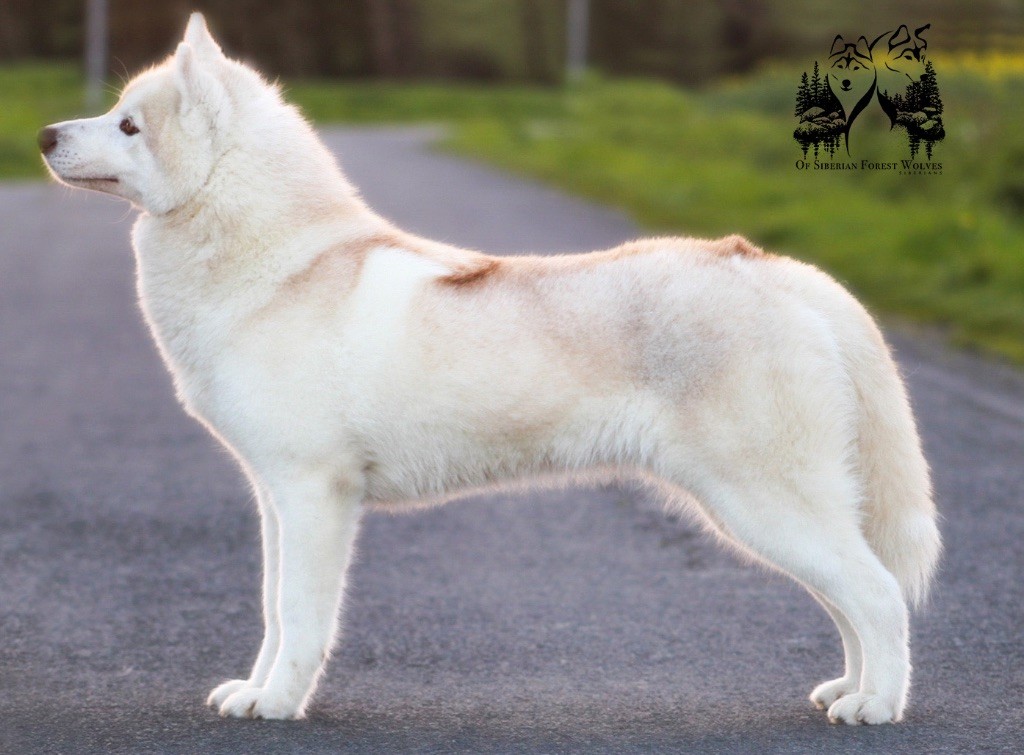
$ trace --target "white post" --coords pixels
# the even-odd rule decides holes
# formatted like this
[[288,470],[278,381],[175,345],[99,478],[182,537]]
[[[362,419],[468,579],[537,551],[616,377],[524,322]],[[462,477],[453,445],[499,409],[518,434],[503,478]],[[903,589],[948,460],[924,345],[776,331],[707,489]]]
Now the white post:
[[103,99],[103,89],[106,73],[107,50],[108,0],[87,0],[86,14],[85,59],[86,84],[85,99],[88,108],[93,109],[100,107]]
[[589,34],[589,0],[569,0],[567,12],[567,49],[566,70],[567,78],[570,82],[580,79],[585,72],[587,61],[587,46]]

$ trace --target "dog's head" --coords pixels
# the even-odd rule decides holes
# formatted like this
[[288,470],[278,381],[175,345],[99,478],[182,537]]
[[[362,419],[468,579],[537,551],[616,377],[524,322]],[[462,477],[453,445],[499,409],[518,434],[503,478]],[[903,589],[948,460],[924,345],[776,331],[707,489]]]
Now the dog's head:
[[878,69],[879,88],[885,91],[898,91],[906,88],[910,83],[919,81],[925,70],[927,42],[923,37],[923,33],[931,27],[929,23],[915,30],[912,36],[906,25],[902,25],[894,31],[883,34],[872,43],[872,53]]
[[166,213],[184,204],[207,183],[220,157],[230,149],[238,116],[247,101],[272,96],[276,101],[278,93],[250,69],[225,57],[209,32],[201,14],[192,14],[182,42],[165,62],[135,77],[124,89],[118,103],[107,113],[98,117],[67,121],[48,126],[39,131],[39,145],[51,174],[67,185],[105,192],[123,198],[155,214]]
[[827,73],[827,80],[830,88],[840,102],[848,119],[858,103],[870,92],[875,79],[875,73],[870,51],[866,38],[862,36],[854,43],[847,43],[841,35],[837,35],[831,48]]

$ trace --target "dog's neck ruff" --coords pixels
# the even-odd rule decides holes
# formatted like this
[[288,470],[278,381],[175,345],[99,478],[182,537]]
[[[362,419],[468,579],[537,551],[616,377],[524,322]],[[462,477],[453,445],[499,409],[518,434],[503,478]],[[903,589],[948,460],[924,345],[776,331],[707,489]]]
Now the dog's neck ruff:
[[177,220],[183,222],[187,222],[196,216],[204,205],[203,199],[218,170],[226,159],[237,148],[233,145],[225,148],[213,162],[210,169],[203,182],[198,189],[180,203],[169,209],[162,212],[154,212],[147,210],[152,216],[170,220]]

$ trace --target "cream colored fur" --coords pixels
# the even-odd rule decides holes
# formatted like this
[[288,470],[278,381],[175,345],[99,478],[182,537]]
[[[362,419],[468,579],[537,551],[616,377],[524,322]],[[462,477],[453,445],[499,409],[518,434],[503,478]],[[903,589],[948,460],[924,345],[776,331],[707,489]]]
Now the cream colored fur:
[[[801,581],[832,616],[843,637],[847,663],[844,677],[817,687],[811,697],[834,721],[880,723],[901,718],[910,675],[906,599],[923,596],[940,550],[929,478],[902,382],[879,332],[861,306],[829,277],[810,266],[762,252],[743,240],[651,239],[581,256],[497,258],[420,239],[397,230],[364,206],[306,121],[253,71],[224,57],[197,13],[173,57],[132,81],[110,114],[56,125],[59,141],[47,158],[54,175],[67,183],[120,195],[143,209],[133,231],[141,306],[185,407],[237,456],[256,489],[263,528],[265,638],[251,673],[214,689],[208,701],[227,717],[301,718],[333,642],[347,565],[363,507],[438,502],[470,490],[523,480],[610,474],[655,479],[673,504],[691,494],[707,522],[735,547]],[[127,117],[140,133],[120,131]]]

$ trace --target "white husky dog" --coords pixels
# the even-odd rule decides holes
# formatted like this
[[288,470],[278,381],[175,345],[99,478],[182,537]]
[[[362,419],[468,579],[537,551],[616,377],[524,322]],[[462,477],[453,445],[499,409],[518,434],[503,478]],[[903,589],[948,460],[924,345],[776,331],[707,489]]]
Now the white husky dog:
[[343,587],[361,512],[367,506],[439,502],[466,491],[518,480],[612,473],[654,479],[677,506],[689,500],[724,541],[801,582],[833,618],[845,643],[845,675],[816,687],[810,697],[834,721],[877,724],[901,718],[910,675],[907,602],[924,596],[941,547],[928,472],[902,381],[871,316],[839,285],[814,267],[763,252],[742,239],[651,238],[590,255],[498,258],[419,238],[400,231],[366,207],[302,116],[253,70],[225,57],[196,13],[171,59],[133,79],[109,114],[60,123],[40,131],[40,146],[54,175],[68,185],[112,193],[143,208],[133,230],[141,306],[186,409],[233,452],[253,482],[262,522],[265,637],[249,676],[214,688],[208,699],[225,717],[299,718],[303,715],[332,646]]

